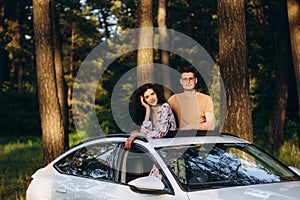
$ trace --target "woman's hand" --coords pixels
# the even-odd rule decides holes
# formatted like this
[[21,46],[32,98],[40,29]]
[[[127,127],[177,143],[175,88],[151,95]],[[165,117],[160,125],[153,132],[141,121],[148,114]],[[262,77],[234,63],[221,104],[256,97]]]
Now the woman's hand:
[[131,131],[131,134],[127,139],[125,142],[125,149],[127,150],[131,149],[132,143],[135,139],[137,137],[146,137],[145,133],[142,133],[137,131],[133,131],[132,133]]
[[140,99],[142,106],[146,108],[146,110],[150,109],[150,105],[147,104],[144,100],[143,96],[140,96]]
[[136,136],[132,135],[128,138],[127,139],[125,142],[125,149],[127,150],[131,149],[132,142],[134,141],[135,137]]

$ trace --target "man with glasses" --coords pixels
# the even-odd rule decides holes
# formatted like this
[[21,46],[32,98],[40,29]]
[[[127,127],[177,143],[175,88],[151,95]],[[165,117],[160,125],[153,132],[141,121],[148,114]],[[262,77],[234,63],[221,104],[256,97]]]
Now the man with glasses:
[[189,130],[193,129],[198,130],[215,130],[215,118],[213,104],[212,100],[210,96],[196,91],[195,88],[198,80],[197,79],[196,74],[192,67],[184,67],[181,73],[180,83],[184,91],[181,93],[172,95],[169,99],[168,102],[170,105],[177,118],[178,126],[179,124],[179,129],[184,130]]

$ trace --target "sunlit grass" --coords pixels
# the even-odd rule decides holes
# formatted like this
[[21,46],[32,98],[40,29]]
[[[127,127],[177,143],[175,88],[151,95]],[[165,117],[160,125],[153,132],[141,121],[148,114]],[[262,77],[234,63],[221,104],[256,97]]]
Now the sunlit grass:
[[[0,139],[0,200],[26,200],[26,189],[27,183],[33,173],[39,168],[43,167],[43,145],[41,137],[37,137],[12,138]],[[81,142],[80,137],[75,133],[71,133],[69,136],[70,143],[70,147],[74,146]]]
[[278,159],[290,166],[292,166],[296,167],[300,169],[300,151],[298,141],[298,137],[294,136],[293,138],[289,140],[284,142],[284,143],[280,148]]
[[0,199],[11,200],[21,200],[25,199],[26,187],[27,183],[31,176],[36,170],[42,166],[43,162],[43,149],[42,142],[40,137],[34,137],[30,138],[13,138],[9,140],[1,140],[0,143]]

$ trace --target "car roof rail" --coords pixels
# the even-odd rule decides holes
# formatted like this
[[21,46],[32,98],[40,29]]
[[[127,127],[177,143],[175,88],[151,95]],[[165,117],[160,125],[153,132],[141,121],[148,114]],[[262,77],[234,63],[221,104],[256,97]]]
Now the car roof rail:
[[[97,136],[86,140],[82,142],[81,142],[77,145],[84,143],[92,141],[99,139],[108,138],[121,137],[128,138],[130,135],[130,133],[120,132],[116,133],[110,133],[106,135]],[[136,137],[135,139],[141,140],[145,142],[148,142],[147,138],[143,137]]]
[[171,130],[173,131],[169,131],[164,138],[168,138],[181,137],[187,137],[204,136],[221,136],[221,133],[219,131],[211,130],[207,131],[209,130]]
[[[115,137],[123,137],[128,138],[130,135],[130,133],[126,133],[125,132],[121,133],[111,133],[107,135],[108,138]],[[134,139],[138,139],[144,141],[144,142],[148,142],[147,138],[143,137],[137,137]]]
[[238,136],[230,133],[222,132],[215,130],[171,130],[173,131],[169,131],[166,136],[163,137],[166,138],[183,137],[187,137],[204,136],[230,136],[234,137],[239,138]]
[[224,132],[220,133],[224,136],[230,136],[238,138],[241,138],[237,135],[235,135],[231,133]]

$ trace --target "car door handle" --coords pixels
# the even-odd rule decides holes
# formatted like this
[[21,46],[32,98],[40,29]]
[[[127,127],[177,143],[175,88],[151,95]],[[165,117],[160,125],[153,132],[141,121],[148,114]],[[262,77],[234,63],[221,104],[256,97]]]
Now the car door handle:
[[55,191],[59,193],[67,193],[67,189],[65,188],[59,187],[61,188],[56,188]]

